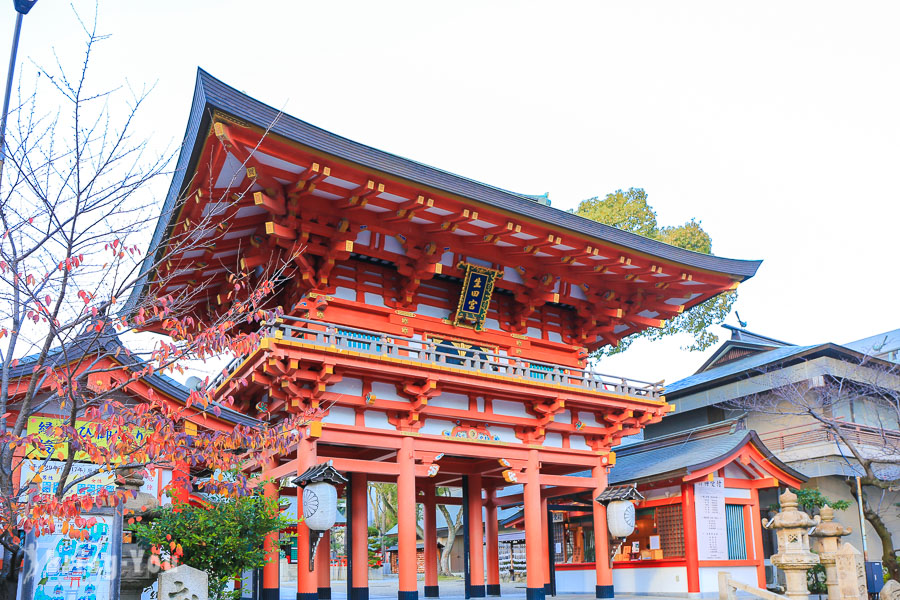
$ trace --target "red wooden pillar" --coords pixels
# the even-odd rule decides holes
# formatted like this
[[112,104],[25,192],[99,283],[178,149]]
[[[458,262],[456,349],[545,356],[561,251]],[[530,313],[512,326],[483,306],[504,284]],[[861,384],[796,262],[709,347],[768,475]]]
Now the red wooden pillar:
[[187,504],[192,490],[192,485],[190,475],[190,467],[187,461],[180,459],[176,459],[173,467],[171,487],[171,496],[174,504]]
[[766,589],[766,579],[764,561],[764,555],[761,524],[761,519],[758,490],[757,488],[750,489],[751,497],[749,526],[752,534],[752,538],[744,537],[748,546],[748,558],[751,555],[749,545],[752,539],[753,548],[752,548],[757,570],[758,586],[762,589]]
[[319,600],[331,600],[331,594],[330,567],[331,560],[330,531],[322,532],[315,559],[315,566],[317,585],[317,592]]
[[694,484],[682,484],[682,512],[684,528],[685,555],[687,575],[687,586],[689,594],[699,594],[700,590],[696,519],[694,492]]
[[469,545],[470,595],[474,598],[480,598],[485,596],[484,561],[484,540],[482,490],[482,478],[480,474],[469,474],[468,479]]
[[436,503],[434,486],[432,486],[427,490],[424,502],[424,562],[425,574],[424,597],[429,598],[439,598],[437,529],[436,522]]
[[[266,555],[266,562],[263,567],[261,600],[279,600],[280,588],[280,558],[278,540],[280,532],[276,531],[267,535],[264,541],[264,548]],[[266,498],[272,499],[277,503],[279,499],[277,482],[269,482],[264,485],[264,494]],[[267,460],[262,475],[265,480],[267,472],[277,467],[277,461],[274,457]]]
[[350,600],[368,600],[369,596],[368,581],[368,542],[367,477],[365,473],[351,473],[352,512],[350,525],[353,529],[352,534],[352,580],[353,584]]
[[610,565],[608,527],[607,521],[606,506],[596,501],[597,497],[606,489],[608,481],[606,465],[598,464],[592,468],[592,477],[594,488],[592,492],[593,498],[593,520],[595,555],[596,583],[596,598],[614,598],[613,574]]
[[[297,524],[297,600],[318,600],[317,582],[314,570],[310,570],[309,559],[309,544],[310,532],[304,521]],[[301,474],[316,463],[316,441],[304,437],[299,443],[297,453],[297,475]],[[302,489],[298,489],[297,503],[298,507],[298,516],[303,516],[303,496]]]
[[537,449],[529,449],[526,478],[523,497],[524,507],[526,557],[526,600],[541,600],[545,599],[544,578],[544,571],[546,544],[541,530],[542,524],[539,461]]
[[551,535],[548,511],[548,500],[542,496],[540,508],[541,514],[541,524],[543,559],[543,571],[545,596],[549,595],[551,591],[551,586],[550,579],[552,571],[550,561],[555,559],[555,555],[550,552],[550,545]]
[[417,600],[416,519],[417,512],[416,507],[414,460],[414,441],[412,436],[403,436],[401,443],[401,447],[397,455],[397,462],[399,469],[397,485],[398,537],[398,561],[399,577],[398,600]]
[[496,490],[492,489],[487,492],[486,515],[485,529],[486,533],[486,595],[491,596],[501,596],[499,564],[499,538],[498,511],[496,503]]

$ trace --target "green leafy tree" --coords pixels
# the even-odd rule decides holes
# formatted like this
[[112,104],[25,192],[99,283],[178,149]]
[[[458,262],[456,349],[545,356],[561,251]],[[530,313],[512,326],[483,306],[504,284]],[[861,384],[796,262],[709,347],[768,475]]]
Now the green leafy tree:
[[[704,254],[712,254],[712,239],[695,218],[679,226],[660,226],[655,212],[648,202],[646,192],[639,188],[630,188],[626,191],[618,190],[602,198],[595,197],[581,202],[574,213],[611,226],[679,247]],[[676,334],[689,334],[694,340],[683,348],[690,351],[707,349],[717,343],[719,338],[709,328],[722,323],[730,312],[737,298],[737,293],[733,291],[718,295],[667,321],[661,329],[652,328],[623,338],[616,347],[601,349],[600,355],[610,355],[626,350],[635,339],[642,338],[653,340]]]
[[166,506],[151,522],[132,523],[137,540],[148,545],[163,567],[178,562],[207,572],[209,576],[209,597],[214,600],[239,600],[241,590],[225,591],[227,583],[241,577],[244,571],[262,567],[266,561],[263,543],[267,534],[281,529],[291,524],[280,513],[277,501],[257,493],[237,498],[212,498],[206,507],[198,507],[181,504]]
[[792,491],[797,495],[800,509],[811,515],[817,514],[819,509],[826,505],[830,506],[833,510],[847,510],[850,506],[850,502],[845,500],[832,500],[823,495],[818,488],[812,488],[808,489],[797,489]]

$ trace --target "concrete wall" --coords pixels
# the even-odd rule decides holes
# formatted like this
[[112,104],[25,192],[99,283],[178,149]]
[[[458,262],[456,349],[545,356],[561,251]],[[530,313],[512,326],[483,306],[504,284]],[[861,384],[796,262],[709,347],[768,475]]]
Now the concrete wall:
[[[621,568],[613,570],[614,587],[617,594],[687,594],[687,572],[686,567],[680,566],[672,567],[646,568]],[[595,580],[590,589],[594,590]]]

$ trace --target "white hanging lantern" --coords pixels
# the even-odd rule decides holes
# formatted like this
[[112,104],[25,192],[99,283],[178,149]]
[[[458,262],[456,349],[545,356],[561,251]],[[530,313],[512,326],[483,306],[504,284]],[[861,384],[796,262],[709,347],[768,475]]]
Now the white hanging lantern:
[[309,540],[309,571],[313,572],[316,551],[323,532],[329,530],[335,523],[337,515],[337,492],[336,485],[342,485],[347,483],[347,479],[333,468],[332,460],[309,468],[293,480],[294,484],[303,489],[302,495],[303,505],[303,519],[305,524],[310,531]]
[[630,501],[624,500],[610,502],[607,507],[607,524],[609,532],[613,538],[625,538],[632,534],[635,528],[636,517],[634,504]]
[[303,490],[303,504],[304,522],[311,531],[326,531],[332,528],[335,523],[337,515],[337,491],[334,485],[328,482],[323,481],[309,484]]

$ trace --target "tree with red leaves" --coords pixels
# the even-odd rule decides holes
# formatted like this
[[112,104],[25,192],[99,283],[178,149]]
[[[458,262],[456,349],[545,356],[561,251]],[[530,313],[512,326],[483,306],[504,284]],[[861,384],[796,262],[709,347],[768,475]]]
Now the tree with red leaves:
[[[284,265],[269,265],[248,274],[238,265],[219,265],[230,271],[231,301],[206,322],[191,316],[203,284],[162,296],[146,293],[123,314],[120,300],[133,295],[152,272],[158,280],[179,274],[170,257],[192,250],[205,251],[229,231],[230,224],[211,214],[183,231],[171,232],[165,251],[157,251],[148,262],[142,254],[161,205],[153,199],[154,182],[168,176],[169,157],[150,157],[146,141],[133,137],[134,124],[147,95],[124,88],[101,92],[92,90],[89,67],[92,55],[104,36],[97,33],[96,14],[92,23],[83,23],[86,50],[75,69],[58,62],[53,69],[38,69],[36,89],[10,116],[10,130],[0,198],[0,540],[4,553],[0,575],[13,585],[22,556],[23,534],[40,535],[59,531],[77,540],[94,524],[82,514],[94,507],[123,504],[123,492],[104,490],[76,494],[78,484],[90,476],[72,466],[87,461],[100,473],[149,472],[176,466],[220,472],[238,470],[260,455],[285,451],[297,442],[302,418],[290,419],[273,426],[248,420],[234,427],[220,418],[227,407],[213,402],[208,381],[176,398],[158,392],[165,373],[184,373],[185,362],[246,354],[258,341],[257,328],[281,316],[281,310],[268,304]],[[240,477],[210,478],[202,491],[232,497],[246,493],[252,484]],[[136,329],[151,330],[159,335],[141,350],[129,350],[119,337]],[[54,473],[55,487],[41,486],[51,460],[61,460]],[[233,192],[221,203],[237,203],[248,190]],[[59,101],[47,115],[41,113],[51,96]],[[0,599],[9,593],[7,586],[0,585]]]

